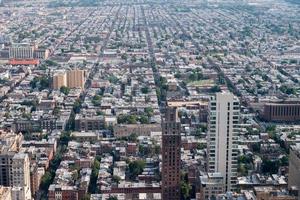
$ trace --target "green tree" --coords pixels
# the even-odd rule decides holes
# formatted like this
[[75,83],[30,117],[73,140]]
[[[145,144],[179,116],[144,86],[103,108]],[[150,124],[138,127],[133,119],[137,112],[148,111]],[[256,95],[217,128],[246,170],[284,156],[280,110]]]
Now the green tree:
[[119,124],[136,124],[137,122],[137,116],[135,115],[124,115],[122,114],[118,116],[117,120]]
[[136,142],[137,141],[137,137],[138,137],[136,133],[131,133],[128,137],[128,141],[132,142]]
[[34,77],[34,78],[30,83],[31,88],[34,89],[36,88],[40,90],[40,91],[46,89],[48,89],[50,87],[51,83],[51,81],[49,77],[45,75],[41,77]]
[[115,175],[112,176],[112,181],[115,183],[119,184],[121,179],[119,176]]
[[128,58],[127,54],[122,54],[121,57],[123,60],[127,60]]
[[182,73],[178,72],[174,75],[174,77],[179,79],[180,77],[181,79],[181,74]]
[[46,60],[45,63],[49,66],[57,66],[58,64],[54,61],[50,60]]
[[109,82],[112,83],[116,84],[119,80],[116,76],[112,75],[111,74],[108,78]]
[[53,110],[53,115],[58,116],[60,113],[60,108],[59,107],[55,107]]
[[262,172],[266,174],[276,174],[278,171],[280,165],[280,161],[278,160],[271,160],[264,158],[263,157],[262,168]]
[[188,173],[184,171],[181,171],[180,175],[181,180],[180,184],[181,194],[181,199],[184,199],[185,200],[190,198],[190,196],[192,188],[188,181]]
[[180,186],[181,190],[181,194],[184,200],[189,199],[191,190],[192,190],[192,188],[190,184],[184,181],[181,181]]
[[129,171],[129,176],[131,180],[135,180],[137,176],[143,172],[145,165],[146,164],[145,161],[141,160],[136,160],[134,161],[129,163],[128,167]]
[[81,198],[81,200],[90,200],[90,195],[89,194],[85,194],[84,197]]
[[145,156],[149,156],[150,152],[150,150],[148,146],[140,145],[139,146],[139,151],[140,155]]
[[284,85],[279,88],[281,92],[282,92],[289,95],[294,94],[296,94],[296,89],[294,88],[289,87],[285,85]]
[[260,143],[255,143],[251,145],[252,149],[254,153],[260,153],[260,145],[261,147]]
[[280,165],[283,166],[288,166],[289,164],[289,160],[287,156],[283,156],[280,160]]
[[111,196],[106,200],[117,200],[119,199],[115,196]]
[[70,132],[68,131],[66,131],[62,133],[60,137],[60,144],[63,145],[68,145],[68,143],[71,139]]
[[210,90],[210,92],[214,93],[219,92],[221,91],[220,87],[217,85],[213,86]]
[[272,126],[268,126],[266,129],[267,132],[274,132],[276,129],[276,125],[270,125]]
[[139,121],[143,124],[148,124],[149,122],[149,120],[147,116],[143,115],[141,115],[139,119]]
[[197,149],[202,150],[207,148],[207,144],[202,143],[198,143],[197,145]]
[[144,109],[144,112],[148,115],[146,116],[151,117],[153,114],[153,108],[152,107],[148,107]]
[[50,172],[46,171],[44,175],[41,180],[41,184],[40,185],[41,189],[46,190],[47,190],[49,186],[52,182],[52,176]]
[[66,87],[67,86],[63,86],[60,88],[60,92],[66,95],[68,95],[70,91],[70,88]]
[[142,86],[141,91],[143,94],[147,94],[149,91],[149,87],[145,86],[147,87],[143,87]]
[[155,145],[154,148],[154,152],[157,156],[158,154],[159,156],[161,149],[160,145]]
[[102,97],[99,95],[95,95],[92,100],[93,105],[98,106],[102,105],[101,104]]
[[100,167],[100,158],[96,157],[92,166],[92,171],[89,187],[88,189],[89,193],[96,193],[97,191],[97,180]]
[[73,109],[74,113],[79,113],[80,112],[81,104],[81,100],[79,99],[77,99],[74,103]]
[[51,82],[50,78],[46,76],[42,76],[40,79],[40,90],[47,89],[50,87],[51,83]]

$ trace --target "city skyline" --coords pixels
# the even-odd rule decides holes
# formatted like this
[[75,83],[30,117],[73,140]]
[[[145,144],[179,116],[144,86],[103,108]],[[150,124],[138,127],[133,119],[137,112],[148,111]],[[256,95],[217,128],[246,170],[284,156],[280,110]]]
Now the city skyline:
[[1,0],[0,5],[0,200],[296,200],[300,199],[299,165],[300,122],[300,5],[297,0],[83,0]]

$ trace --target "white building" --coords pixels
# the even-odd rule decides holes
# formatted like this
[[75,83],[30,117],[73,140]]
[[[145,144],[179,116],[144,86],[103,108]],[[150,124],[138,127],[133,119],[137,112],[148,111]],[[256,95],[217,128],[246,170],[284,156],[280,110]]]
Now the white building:
[[30,179],[30,163],[28,155],[23,153],[18,153],[16,154],[15,154],[12,160],[11,181],[13,187],[12,188],[12,199],[29,200],[31,200]]
[[209,106],[209,122],[208,126],[209,130],[208,137],[208,172],[217,172],[221,173],[224,178],[225,190],[230,191],[235,190],[237,175],[237,136],[239,120],[240,109],[239,102],[238,98],[231,93],[227,92],[216,93],[216,96],[212,97],[211,98]]

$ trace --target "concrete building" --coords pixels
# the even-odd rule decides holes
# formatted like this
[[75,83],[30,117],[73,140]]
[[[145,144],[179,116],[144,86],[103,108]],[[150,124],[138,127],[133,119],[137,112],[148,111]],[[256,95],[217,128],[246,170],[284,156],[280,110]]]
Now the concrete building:
[[75,130],[78,131],[94,131],[99,130],[104,127],[104,120],[103,116],[97,116],[87,115],[77,114],[75,118]]
[[216,96],[212,97],[211,98],[209,106],[208,133],[208,172],[219,172],[224,177],[225,191],[230,191],[235,190],[236,185],[237,173],[237,131],[237,127],[239,123],[239,111],[240,113],[239,100],[232,93],[226,92],[216,93]]
[[51,185],[50,185],[48,193],[48,199],[51,200],[55,200],[59,199],[64,200],[78,200],[78,192],[76,187],[74,186],[55,185],[53,184]]
[[162,200],[168,200],[170,199],[175,200],[180,200],[180,178],[181,160],[180,156],[181,152],[181,125],[179,120],[177,111],[176,107],[168,107],[166,110],[165,118],[162,123],[162,130],[163,128],[162,135]]
[[3,200],[1,199],[6,200],[12,200],[11,195],[11,187],[8,187],[0,186],[0,199]]
[[296,190],[298,193],[298,200],[300,200],[300,196],[299,192],[300,186],[300,178],[299,180],[300,174],[300,145],[298,142],[298,144],[291,146],[290,150],[289,159],[289,171],[288,188],[291,190]]
[[47,59],[49,56],[49,50],[47,49],[36,49],[34,52],[34,58],[39,59]]
[[74,69],[67,72],[67,86],[70,88],[84,88],[85,81],[86,77],[85,78],[86,74],[85,70]]
[[19,153],[15,154],[12,160],[11,181],[13,187],[12,190],[12,199],[14,199],[31,200],[30,179],[30,163],[28,155],[23,153]]
[[11,193],[12,199],[31,200],[30,179],[30,163],[28,155],[24,153],[19,152],[22,144],[23,138],[22,134],[16,134],[9,132],[0,131],[0,185],[12,187]]
[[224,184],[223,175],[222,177],[221,173],[209,173],[206,175],[200,176],[200,195],[196,197],[198,198],[196,199],[202,200],[206,199],[210,199],[214,197],[216,197],[216,195],[224,193]]
[[139,136],[151,136],[151,133],[156,132],[161,132],[161,125],[158,123],[154,124],[119,124],[114,126],[114,129],[113,127],[115,137],[127,137],[133,133],[137,134]]
[[11,186],[12,184],[11,180],[12,166],[12,160],[14,156],[20,149],[22,144],[23,138],[22,134],[17,134],[10,132],[6,132],[0,131],[0,181],[0,185],[7,186]]
[[256,197],[257,200],[297,200],[297,197],[289,195],[286,191],[279,190],[273,187],[269,186],[263,186],[259,187],[254,187],[254,190]]
[[25,187],[12,187],[11,195],[12,199],[13,200],[32,200],[31,195]]
[[12,45],[9,49],[9,58],[12,59],[33,59],[34,57],[34,50],[35,50],[34,46],[31,45],[26,43],[19,43],[21,44],[16,44]]
[[63,86],[67,86],[67,76],[65,72],[60,72],[56,74],[53,77],[53,89],[58,90]]
[[11,173],[12,178],[11,182],[13,186],[18,187],[28,187],[30,190],[30,163],[28,155],[24,153],[19,153],[15,154],[12,160],[12,175]]

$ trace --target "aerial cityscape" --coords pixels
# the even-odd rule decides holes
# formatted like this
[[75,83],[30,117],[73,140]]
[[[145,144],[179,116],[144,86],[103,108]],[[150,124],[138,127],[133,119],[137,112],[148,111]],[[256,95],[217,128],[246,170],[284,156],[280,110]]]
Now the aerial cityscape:
[[0,200],[300,200],[300,0],[0,0]]

